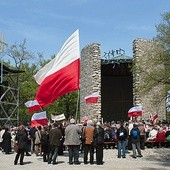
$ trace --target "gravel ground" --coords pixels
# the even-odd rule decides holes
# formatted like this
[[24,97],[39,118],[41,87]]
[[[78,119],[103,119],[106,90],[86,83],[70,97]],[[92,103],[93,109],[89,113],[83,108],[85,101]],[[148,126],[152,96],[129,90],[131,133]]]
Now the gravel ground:
[[99,170],[105,168],[108,170],[114,170],[112,169],[121,170],[170,170],[170,148],[155,148],[151,149],[152,148],[148,149],[142,150],[143,157],[142,158],[138,158],[136,159],[132,158],[132,151],[131,151],[127,154],[125,159],[120,158],[122,159],[117,158],[117,150],[115,149],[105,149],[104,152],[104,164],[102,165],[95,165],[97,164],[89,165],[91,164],[84,165],[83,160],[83,154],[80,154],[80,160],[81,164],[79,165],[68,165],[68,154],[66,151],[63,156],[58,156],[58,164],[56,165],[48,164],[42,161],[42,157],[36,157],[34,153],[32,156],[25,156],[24,159],[24,165],[13,165],[14,161],[15,153],[7,155],[6,155],[1,152],[0,153],[0,170],[7,170],[14,169],[14,168],[18,170],[22,169],[23,170],[45,170],[49,169],[51,170],[55,169],[60,170],[88,170],[92,169],[95,170]]

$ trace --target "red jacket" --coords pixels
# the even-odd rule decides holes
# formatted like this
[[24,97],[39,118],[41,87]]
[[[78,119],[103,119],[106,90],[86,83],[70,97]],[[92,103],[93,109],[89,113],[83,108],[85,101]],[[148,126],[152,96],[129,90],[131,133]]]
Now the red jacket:
[[159,133],[158,131],[155,141],[157,142],[161,142],[166,141],[166,134],[165,136],[166,132],[164,131],[160,131]]

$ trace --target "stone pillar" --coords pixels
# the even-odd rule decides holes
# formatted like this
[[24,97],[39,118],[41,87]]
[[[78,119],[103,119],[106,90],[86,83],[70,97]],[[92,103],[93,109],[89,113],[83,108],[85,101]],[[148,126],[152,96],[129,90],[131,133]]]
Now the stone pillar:
[[[88,45],[82,49],[81,54],[80,76],[80,120],[82,120],[87,117],[87,118],[92,119],[97,119],[100,117],[101,111],[101,59],[100,55],[101,55],[100,49],[100,45],[96,43],[92,43],[94,44]],[[99,91],[99,102],[96,104],[88,104],[88,106],[85,102],[85,97],[97,91]]]
[[[136,70],[135,74],[132,76],[134,77],[133,92],[134,102],[133,100],[134,105],[142,105],[143,111],[143,116],[142,118],[146,120],[150,118],[150,113],[154,114],[158,113],[159,120],[160,119],[164,119],[166,118],[165,101],[165,100],[160,101],[159,97],[158,99],[159,93],[164,87],[164,85],[157,84],[154,88],[145,94],[141,95],[139,86],[145,81],[146,84],[146,72],[149,73],[155,67],[160,67],[164,69],[164,65],[154,65],[154,59],[159,55],[161,50],[156,42],[150,40],[140,39],[135,39],[133,43],[134,65],[135,63]],[[144,87],[142,88],[146,88],[148,87]]]

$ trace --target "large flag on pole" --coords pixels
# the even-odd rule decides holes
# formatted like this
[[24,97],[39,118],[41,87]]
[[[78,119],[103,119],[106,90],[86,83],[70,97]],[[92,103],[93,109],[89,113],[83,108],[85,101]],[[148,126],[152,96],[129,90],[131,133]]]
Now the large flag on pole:
[[128,117],[133,117],[142,116],[142,106],[136,106],[132,107],[131,109],[129,109],[128,113]]
[[96,92],[92,93],[92,94],[85,97],[85,101],[87,105],[88,104],[98,103],[99,93],[100,92]]
[[27,101],[25,104],[25,105],[28,109],[28,112],[32,113],[33,112],[38,110],[42,110],[42,109],[37,100],[32,100],[34,101]]
[[49,105],[54,102],[54,100],[66,94],[79,89],[80,66],[80,59],[79,38],[79,31],[77,30],[68,38],[60,50],[56,57],[47,64],[34,75],[36,82],[40,85],[36,94],[36,99],[39,103],[41,107],[43,107]]
[[48,121],[46,115],[46,111],[45,111],[38,113],[34,113],[31,119],[31,127],[40,126],[48,125]]

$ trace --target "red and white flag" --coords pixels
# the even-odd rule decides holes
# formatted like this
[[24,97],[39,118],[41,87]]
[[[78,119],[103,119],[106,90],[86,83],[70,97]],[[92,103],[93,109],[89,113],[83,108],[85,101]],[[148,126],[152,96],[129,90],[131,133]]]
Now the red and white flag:
[[48,119],[47,121],[46,111],[45,111],[38,113],[34,113],[31,119],[31,127],[40,126],[48,125]]
[[67,119],[66,118],[64,114],[56,115],[51,114],[51,120],[55,121],[59,121]]
[[78,30],[72,34],[66,41],[55,58],[38,71],[34,77],[37,83],[40,85],[37,91],[35,99],[39,102],[40,106],[43,107],[51,104],[52,103],[58,98],[66,94],[79,89],[80,68],[80,59],[79,38],[79,32]]
[[25,103],[25,106],[29,109],[27,110],[31,113],[39,110],[43,110],[42,109],[37,100],[32,100],[34,101],[29,101]]
[[136,106],[132,107],[131,109],[129,109],[128,113],[128,117],[133,117],[142,116],[142,107],[140,106]]
[[95,92],[90,95],[85,97],[85,101],[87,105],[88,104],[98,103],[99,93],[100,92]]

